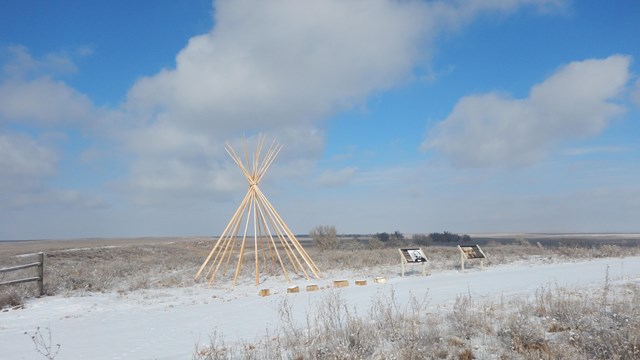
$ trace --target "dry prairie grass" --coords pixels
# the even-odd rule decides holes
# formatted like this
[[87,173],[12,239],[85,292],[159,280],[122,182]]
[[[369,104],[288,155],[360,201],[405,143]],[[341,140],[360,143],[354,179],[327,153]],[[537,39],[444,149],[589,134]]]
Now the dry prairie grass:
[[[465,359],[639,359],[640,352],[640,285],[613,286],[606,280],[603,288],[578,291],[550,287],[539,289],[533,299],[517,299],[500,304],[481,302],[469,296],[460,296],[449,311],[428,312],[428,299],[413,299],[407,304],[399,304],[392,293],[380,295],[374,302],[366,317],[356,313],[338,291],[327,291],[324,300],[314,313],[308,314],[304,328],[295,326],[287,301],[280,304],[280,325],[274,332],[252,343],[226,345],[222,334],[214,332],[208,347],[196,348],[193,359]],[[210,238],[176,240],[170,243],[120,244],[116,247],[50,249],[47,253],[45,280],[45,293],[74,295],[86,292],[132,291],[138,289],[192,286],[194,274],[214,244]],[[640,246],[629,244],[624,245],[564,243],[544,247],[524,241],[508,244],[489,242],[481,245],[488,257],[485,266],[521,261],[551,262],[585,258],[640,255]],[[320,251],[309,247],[308,252],[324,272],[348,270],[356,275],[381,270],[393,275],[398,273],[399,254],[396,247],[369,249],[359,243],[352,243],[344,249]],[[431,272],[460,268],[459,252],[454,245],[422,246],[430,261],[427,266]],[[33,296],[34,285],[25,285],[0,287],[0,307],[21,305],[25,297]],[[32,261],[27,257],[5,256],[0,256],[0,268]],[[241,277],[251,279],[253,272],[249,256]]]
[[[67,295],[85,292],[127,291],[146,288],[185,286],[193,284],[193,275],[200,260],[206,255],[209,242],[201,239],[164,244],[128,245],[55,249],[46,252],[44,291],[46,295],[62,294]],[[36,261],[36,255],[0,256],[0,268]],[[0,300],[5,293],[18,290],[22,292],[22,297],[33,296],[35,285],[24,284],[17,287],[4,286],[0,288]],[[34,269],[26,269],[10,273],[4,274],[4,280],[33,276]]]
[[[193,286],[194,282],[193,276],[213,246],[214,238],[156,239],[149,239],[114,240],[115,247],[104,241],[65,242],[65,247],[54,241],[42,242],[44,248],[37,248],[34,242],[29,242],[24,249],[45,251],[47,255],[45,270],[45,295],[61,294],[68,295],[85,292],[124,292],[140,289]],[[629,256],[640,254],[640,245],[630,242],[620,245],[613,245],[575,242],[567,243],[559,242],[553,246],[536,246],[525,240],[506,244],[495,241],[488,242],[481,246],[489,258],[484,261],[486,266],[522,261],[550,262],[584,258]],[[348,270],[356,276],[368,276],[372,274],[388,276],[399,275],[399,255],[397,247],[369,248],[362,242],[351,240],[344,242],[341,249],[322,250],[306,245],[307,251],[321,270],[326,273]],[[422,246],[429,260],[427,267],[430,272],[460,268],[460,256],[455,244]],[[30,284],[0,287],[0,307],[20,305],[24,298],[34,296],[35,285]],[[35,261],[35,256],[15,256],[19,251],[19,245],[6,246],[0,243],[0,268]],[[246,256],[239,278],[250,279],[254,276],[253,256]],[[0,281],[32,276],[29,269],[0,275]],[[281,272],[279,268],[268,265],[268,269],[277,275]],[[478,262],[469,262],[467,267],[478,267]],[[230,274],[226,279],[221,276],[219,281],[229,281]],[[409,241],[396,246],[410,246]],[[415,271],[412,266],[407,270]]]
[[305,326],[296,326],[290,307],[285,298],[280,305],[280,320],[278,330],[253,343],[224,345],[223,334],[215,332],[207,346],[196,348],[192,359],[206,360],[217,359],[484,359],[518,359],[527,360],[552,359],[638,359],[640,355],[640,309],[636,305],[640,299],[640,284],[630,284],[615,287],[605,284],[604,288],[573,291],[562,288],[544,288],[539,290],[535,299],[514,299],[504,303],[480,302],[468,296],[460,297],[450,311],[428,312],[428,299],[413,299],[407,304],[400,304],[395,300],[393,291],[376,298],[367,316],[358,316],[338,291],[326,292],[322,301],[312,314],[307,314]]

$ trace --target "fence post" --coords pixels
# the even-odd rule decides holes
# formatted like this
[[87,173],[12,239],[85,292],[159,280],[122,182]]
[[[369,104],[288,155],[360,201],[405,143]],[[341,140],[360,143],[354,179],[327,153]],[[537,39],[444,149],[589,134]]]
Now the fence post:
[[39,277],[38,282],[39,297],[43,296],[44,292],[43,286],[44,278],[44,266],[45,256],[43,252],[41,252],[37,255],[39,255],[38,276]]

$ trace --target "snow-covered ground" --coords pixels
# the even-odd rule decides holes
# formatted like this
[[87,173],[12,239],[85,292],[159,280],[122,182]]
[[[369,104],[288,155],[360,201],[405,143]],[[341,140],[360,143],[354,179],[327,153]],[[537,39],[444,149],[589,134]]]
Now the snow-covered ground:
[[[30,336],[37,328],[50,330],[53,344],[62,344],[57,359],[190,359],[197,343],[206,344],[214,330],[221,334],[227,344],[242,341],[252,342],[278,327],[278,310],[285,297],[292,308],[293,313],[301,322],[330,291],[339,291],[350,307],[355,308],[359,314],[367,314],[373,300],[382,293],[394,290],[396,299],[400,304],[408,302],[412,295],[419,299],[428,298],[430,307],[435,311],[451,306],[458,295],[465,294],[475,298],[498,301],[515,296],[530,296],[542,286],[583,287],[603,286],[606,275],[613,282],[640,281],[640,257],[612,258],[549,264],[521,263],[461,271],[454,270],[436,273],[423,277],[416,270],[405,277],[387,277],[386,284],[374,284],[370,277],[366,286],[354,286],[355,279],[347,273],[333,274],[320,281],[288,284],[272,279],[257,287],[250,283],[239,284],[235,290],[197,285],[189,288],[150,290],[121,293],[92,293],[75,297],[54,296],[28,300],[25,309],[0,312],[0,359],[33,359],[41,357],[36,351]],[[335,279],[349,279],[350,286],[344,288],[328,289]],[[310,283],[317,283],[322,289],[315,292],[305,292],[305,285]],[[257,296],[260,288],[270,288],[272,295],[265,297]],[[300,293],[287,293],[287,286],[300,285]]]

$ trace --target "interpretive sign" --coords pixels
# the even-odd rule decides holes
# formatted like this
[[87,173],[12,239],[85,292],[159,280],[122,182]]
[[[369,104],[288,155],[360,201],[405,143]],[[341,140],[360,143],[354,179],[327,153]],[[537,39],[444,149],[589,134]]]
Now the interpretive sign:
[[461,269],[464,270],[465,260],[480,259],[481,270],[483,267],[483,261],[486,257],[485,253],[482,250],[476,243],[472,245],[458,245],[461,255]]
[[424,253],[421,248],[400,248],[399,250],[401,257],[402,276],[404,276],[405,270],[405,264],[411,264],[422,263],[422,274],[426,276],[426,262],[428,261]]

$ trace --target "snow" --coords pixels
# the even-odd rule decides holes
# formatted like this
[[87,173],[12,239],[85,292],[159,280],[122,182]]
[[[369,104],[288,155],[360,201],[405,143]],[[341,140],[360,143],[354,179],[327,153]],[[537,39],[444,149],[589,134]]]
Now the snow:
[[[604,285],[606,274],[611,282],[627,282],[640,280],[640,257],[610,258],[550,264],[521,263],[461,271],[454,270],[435,273],[425,277],[419,275],[419,271],[408,272],[406,277],[387,277],[386,284],[375,284],[372,277],[367,279],[367,286],[355,286],[355,278],[348,273],[335,273],[320,281],[288,284],[277,279],[270,279],[257,287],[249,281],[241,283],[233,290],[215,285],[211,288],[201,285],[185,288],[144,290],[124,293],[88,293],[83,296],[53,296],[29,300],[24,309],[0,312],[0,359],[38,358],[30,336],[38,328],[50,328],[53,343],[62,345],[57,359],[190,359],[197,343],[206,344],[214,330],[221,334],[227,344],[244,341],[253,342],[278,327],[278,309],[285,298],[292,307],[293,314],[300,323],[329,292],[339,291],[349,306],[356,309],[358,314],[367,314],[373,301],[380,293],[394,291],[396,300],[401,304],[407,303],[412,295],[419,299],[427,297],[430,308],[435,310],[452,305],[458,295],[470,295],[475,298],[496,301],[515,296],[531,296],[541,287],[567,287],[584,288]],[[350,279],[348,288],[329,289],[334,279]],[[315,292],[305,292],[305,285],[317,283],[322,289]],[[258,290],[269,287],[272,296],[258,297]],[[300,285],[300,293],[286,293],[290,285]]]

